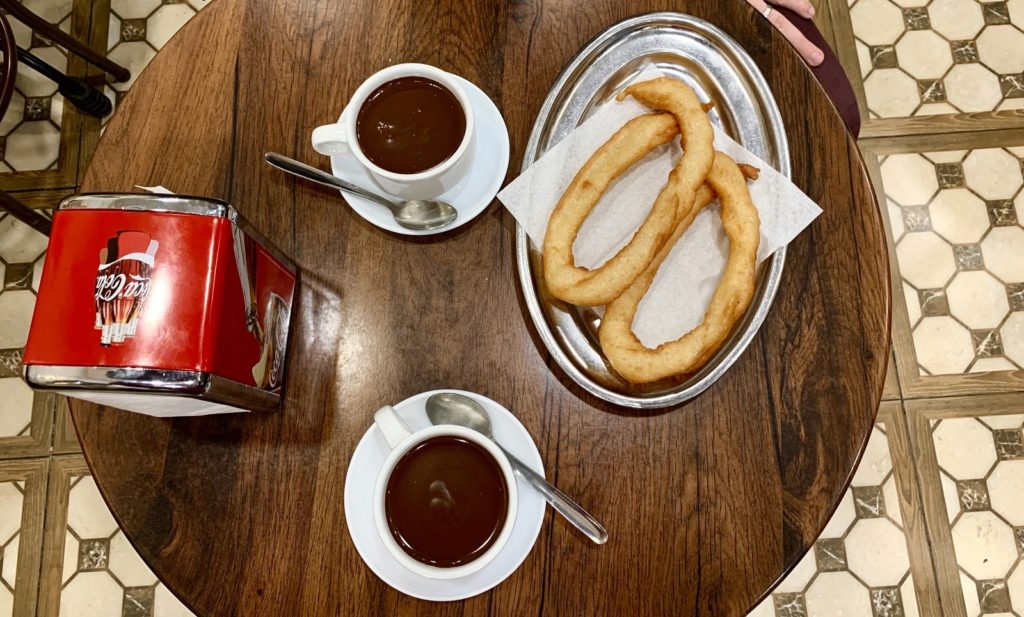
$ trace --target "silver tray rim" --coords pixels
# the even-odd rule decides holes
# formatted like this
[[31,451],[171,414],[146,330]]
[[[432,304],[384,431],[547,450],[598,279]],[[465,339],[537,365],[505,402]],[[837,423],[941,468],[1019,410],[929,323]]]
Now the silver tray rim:
[[[541,308],[531,269],[529,251],[532,244],[523,227],[517,224],[516,253],[519,282],[530,317],[546,348],[560,368],[575,382],[591,394],[610,403],[633,409],[660,409],[681,404],[698,396],[724,375],[745,351],[767,317],[779,287],[785,261],[786,247],[781,247],[769,258],[758,304],[752,317],[738,337],[734,333],[731,347],[701,379],[683,384],[663,394],[651,396],[636,396],[615,391],[594,381],[572,362],[554,336]],[[628,18],[605,29],[575,54],[556,79],[536,117],[520,168],[525,169],[544,153],[538,152],[542,131],[559,96],[569,81],[595,52],[623,34],[659,22],[666,22],[700,34],[731,54],[733,59],[741,65],[766,103],[763,110],[768,120],[769,138],[774,141],[777,153],[776,170],[791,179],[791,166],[788,140],[777,102],[761,71],[743,47],[722,29],[700,18],[676,12],[653,12]]]

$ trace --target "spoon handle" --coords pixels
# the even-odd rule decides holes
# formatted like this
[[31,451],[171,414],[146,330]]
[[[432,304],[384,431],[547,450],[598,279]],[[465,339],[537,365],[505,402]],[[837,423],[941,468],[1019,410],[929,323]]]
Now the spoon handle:
[[394,211],[395,205],[391,201],[335,176],[291,158],[272,152],[267,152],[264,159],[273,166],[286,172],[322,185],[338,189],[355,194],[385,206]]
[[596,544],[604,544],[608,538],[608,533],[604,528],[591,514],[532,469],[509,452],[499,444],[499,446],[509,460],[512,466],[521,477],[541,493],[552,507]]

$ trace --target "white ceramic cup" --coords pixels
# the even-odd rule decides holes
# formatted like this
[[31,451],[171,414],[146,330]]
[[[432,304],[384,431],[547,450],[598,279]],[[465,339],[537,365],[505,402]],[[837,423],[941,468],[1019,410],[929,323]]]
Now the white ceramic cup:
[[[474,116],[471,103],[466,92],[453,75],[430,65],[411,63],[392,65],[372,75],[359,86],[341,114],[337,123],[316,127],[312,133],[312,145],[317,152],[329,156],[353,156],[367,171],[369,176],[387,193],[405,199],[428,199],[436,197],[458,184],[467,173],[475,141]],[[366,157],[357,141],[356,124],[358,113],[367,97],[383,84],[404,77],[423,77],[441,84],[453,94],[461,106],[465,116],[465,132],[462,140],[453,155],[436,166],[421,172],[410,174],[395,173],[379,167]]]
[[[454,579],[463,577],[478,571],[494,559],[508,541],[515,523],[518,501],[516,480],[511,466],[507,458],[494,442],[473,430],[464,427],[451,425],[437,425],[413,432],[389,405],[375,412],[374,421],[391,449],[378,474],[373,497],[374,519],[379,534],[388,552],[405,568],[417,574],[434,579]],[[428,565],[413,558],[402,549],[394,538],[388,526],[385,510],[385,494],[389,478],[399,460],[414,447],[427,440],[439,436],[456,436],[472,442],[484,448],[498,463],[505,480],[508,501],[506,517],[502,528],[495,542],[478,558],[466,564],[445,568]]]

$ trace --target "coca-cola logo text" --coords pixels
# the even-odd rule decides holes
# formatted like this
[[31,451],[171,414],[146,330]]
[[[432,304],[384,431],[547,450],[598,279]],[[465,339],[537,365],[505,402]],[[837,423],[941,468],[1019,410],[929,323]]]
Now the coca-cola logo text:
[[95,298],[100,301],[111,301],[119,298],[128,299],[143,299],[148,295],[151,285],[151,278],[132,275],[127,276],[122,273],[108,275],[102,274],[97,275]]

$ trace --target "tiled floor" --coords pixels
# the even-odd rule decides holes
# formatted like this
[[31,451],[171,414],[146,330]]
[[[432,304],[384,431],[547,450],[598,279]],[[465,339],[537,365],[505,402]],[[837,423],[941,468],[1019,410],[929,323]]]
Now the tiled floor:
[[1024,4],[1019,0],[984,2],[971,0],[849,0],[849,8],[857,55],[870,115],[879,118],[939,115],[1024,108]]
[[919,370],[922,375],[936,375],[1019,370],[1024,366],[1024,226],[1024,194],[1023,189],[1024,147],[1012,147],[899,153],[879,157],[882,180],[905,301]]
[[[758,617],[965,617],[1024,614],[1024,329],[1024,120],[1007,111],[1024,105],[1024,0],[822,0],[818,16],[830,18],[838,54],[854,71],[854,88],[867,103],[863,149],[888,218],[894,276],[894,361],[877,422],[862,463],[834,516],[808,555],[752,614]],[[153,616],[190,614],[141,562],[103,504],[80,454],[63,400],[30,392],[20,380],[20,358],[46,240],[8,216],[0,222],[0,616]],[[103,123],[80,119],[46,83],[27,70],[19,76],[17,97],[0,123],[0,187],[47,189],[18,195],[30,207],[50,209],[74,187]],[[25,0],[33,9],[101,49],[136,75],[176,31],[209,0],[112,0],[106,13],[100,0]],[[72,72],[86,69],[17,25],[18,42]],[[106,89],[115,102],[132,86],[130,82]],[[932,116],[933,125],[912,124],[919,116]]]

